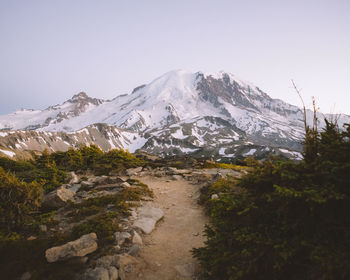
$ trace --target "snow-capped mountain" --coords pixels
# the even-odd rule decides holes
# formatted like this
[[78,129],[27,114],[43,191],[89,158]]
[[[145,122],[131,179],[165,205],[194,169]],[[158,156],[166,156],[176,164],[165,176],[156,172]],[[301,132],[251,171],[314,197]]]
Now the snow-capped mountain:
[[[303,114],[300,108],[286,103],[281,100],[272,98],[252,84],[241,80],[231,74],[223,72],[208,74],[199,72],[194,73],[179,70],[169,72],[146,85],[140,86],[133,90],[131,94],[118,96],[112,100],[105,101],[88,97],[85,93],[80,93],[61,105],[50,107],[42,111],[19,111],[8,115],[0,116],[0,129],[23,130],[36,130],[45,133],[59,132],[70,134],[96,123],[103,123],[113,127],[121,128],[120,132],[129,140],[104,147],[104,149],[119,147],[128,148],[132,151],[139,149],[160,154],[172,154],[193,152],[200,153],[210,153],[228,157],[261,153],[279,148],[284,150],[286,154],[301,150],[301,143],[304,131],[303,122]],[[342,115],[338,121],[340,125],[345,122],[350,122],[350,116]],[[308,110],[308,120],[312,118],[312,112]],[[106,135],[107,142],[114,137]],[[319,114],[319,119],[323,120],[323,115]],[[246,146],[251,148],[241,150]]]
[[92,98],[88,97],[86,93],[80,92],[62,104],[58,105],[51,106],[44,110],[29,110],[23,109],[10,114],[4,116],[0,116],[0,129],[19,130],[19,129],[28,130],[32,130],[41,128],[45,128],[56,125],[60,123],[76,117],[104,103],[105,101],[100,99]]

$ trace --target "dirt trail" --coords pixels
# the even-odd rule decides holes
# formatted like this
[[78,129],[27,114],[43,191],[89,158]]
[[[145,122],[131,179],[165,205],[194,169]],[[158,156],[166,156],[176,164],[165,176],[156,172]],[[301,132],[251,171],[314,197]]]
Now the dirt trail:
[[207,222],[207,218],[203,212],[203,208],[197,204],[198,193],[200,186],[194,185],[183,179],[174,181],[170,181],[165,177],[160,178],[150,177],[143,177],[139,178],[152,189],[155,195],[154,202],[155,207],[161,208],[164,212],[164,220],[160,221],[154,231],[149,235],[144,235],[144,244],[139,257],[144,263],[144,268],[135,275],[133,279],[158,280],[189,279],[196,279],[198,264],[192,256],[190,250],[194,247],[198,247],[202,245],[204,240],[203,234],[204,226]]

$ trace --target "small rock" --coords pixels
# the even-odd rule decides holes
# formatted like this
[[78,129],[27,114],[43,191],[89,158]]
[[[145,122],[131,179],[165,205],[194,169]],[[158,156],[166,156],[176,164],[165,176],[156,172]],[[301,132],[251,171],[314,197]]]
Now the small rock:
[[78,239],[67,243],[63,245],[50,248],[46,250],[45,255],[48,262],[56,262],[56,261],[69,259],[73,257],[81,257],[93,252],[98,249],[97,241],[97,237],[95,233],[91,233],[82,236]]
[[142,171],[142,167],[139,167],[135,168],[131,168],[126,170],[126,174],[129,176],[133,176]]
[[180,175],[172,175],[172,179],[175,180],[181,180],[183,177]]
[[132,238],[132,243],[135,244],[141,245],[143,244],[141,236],[134,230],[133,229],[132,235],[133,233]]
[[120,177],[112,176],[113,177],[109,177],[108,182],[110,184],[120,184],[126,181]]
[[116,244],[121,246],[126,240],[130,240],[131,238],[131,234],[127,232],[115,232],[114,235],[114,239],[116,243]]
[[29,241],[37,239],[37,237],[35,236],[31,236],[26,239],[29,240]]
[[131,186],[128,182],[124,182],[120,185],[125,188],[130,188]]
[[81,187],[84,188],[90,189],[94,187],[94,183],[89,181],[85,181],[81,182]]
[[214,199],[218,199],[219,198],[218,194],[215,194],[211,195],[211,197],[212,201]]
[[117,253],[119,253],[121,249],[122,248],[118,245],[112,247],[112,252]]
[[132,256],[137,256],[139,254],[140,250],[140,246],[137,244],[135,244],[129,249],[128,254]]
[[120,256],[118,255],[107,255],[109,256],[104,256],[100,258],[96,261],[96,266],[107,268],[109,268],[111,266],[118,266],[118,264]]
[[103,267],[97,267],[93,269],[88,269],[84,274],[82,278],[84,280],[108,280],[110,279],[109,274],[109,270]]
[[69,173],[69,175],[71,179],[69,183],[70,184],[75,184],[79,183],[79,178],[75,173],[74,171],[73,171]]
[[109,280],[117,280],[119,278],[119,274],[117,268],[116,268],[113,266],[112,266],[108,268],[109,278]]

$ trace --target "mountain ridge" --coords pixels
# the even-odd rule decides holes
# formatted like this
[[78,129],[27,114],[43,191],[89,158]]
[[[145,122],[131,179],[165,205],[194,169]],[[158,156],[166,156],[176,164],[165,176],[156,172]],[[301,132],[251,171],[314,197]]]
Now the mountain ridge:
[[[0,129],[15,130],[31,130],[48,133],[57,132],[68,133],[74,133],[87,127],[100,123],[120,129],[121,133],[129,140],[119,146],[114,144],[109,147],[104,142],[110,141],[110,137],[105,135],[102,146],[106,149],[113,147],[139,149],[152,153],[167,155],[182,153],[204,151],[222,156],[236,154],[229,146],[242,145],[249,142],[262,147],[280,148],[300,152],[304,133],[303,112],[299,107],[287,103],[279,99],[274,99],[251,83],[245,82],[233,75],[222,71],[217,73],[188,72],[183,70],[177,70],[168,72],[149,83],[135,88],[130,94],[118,96],[111,100],[105,100],[92,98],[82,91],[60,105],[51,106],[44,110],[24,111],[16,112],[8,115],[0,116]],[[341,115],[338,121],[340,126],[346,122],[350,122],[350,116]],[[313,113],[307,110],[307,121],[312,122]],[[323,115],[318,113],[319,127],[323,126]],[[132,144],[134,138],[137,139],[137,145]],[[223,153],[224,147],[231,151]],[[217,127],[213,131],[210,127]]]

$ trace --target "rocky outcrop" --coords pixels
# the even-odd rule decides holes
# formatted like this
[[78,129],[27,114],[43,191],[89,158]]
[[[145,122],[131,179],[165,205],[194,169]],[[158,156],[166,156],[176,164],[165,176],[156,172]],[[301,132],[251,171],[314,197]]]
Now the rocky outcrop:
[[51,263],[57,261],[66,260],[75,257],[81,257],[91,253],[97,250],[98,246],[97,241],[97,237],[95,233],[91,233],[82,236],[78,239],[67,243],[63,245],[51,248],[46,250],[45,254],[47,261]]
[[55,209],[62,207],[70,200],[74,200],[73,199],[75,192],[69,189],[64,185],[60,187],[44,196],[43,202],[43,206],[48,208]]

